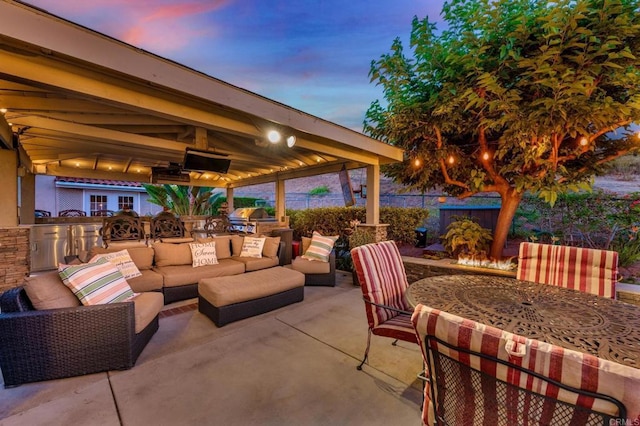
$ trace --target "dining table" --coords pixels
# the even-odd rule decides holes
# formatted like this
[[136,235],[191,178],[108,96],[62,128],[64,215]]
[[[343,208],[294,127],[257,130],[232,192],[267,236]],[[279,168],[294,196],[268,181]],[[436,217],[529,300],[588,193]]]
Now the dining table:
[[412,305],[422,304],[529,338],[542,341],[569,349],[589,354],[635,368],[640,368],[640,306],[630,304],[578,291],[551,285],[520,280],[506,276],[460,274],[432,276],[418,280],[408,287],[407,298]]

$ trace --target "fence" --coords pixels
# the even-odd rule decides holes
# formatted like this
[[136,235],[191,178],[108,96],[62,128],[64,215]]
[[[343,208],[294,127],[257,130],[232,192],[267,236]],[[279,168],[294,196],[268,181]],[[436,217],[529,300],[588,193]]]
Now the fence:
[[[470,197],[465,200],[459,200],[454,197],[445,197],[440,194],[384,194],[380,196],[380,206],[431,208],[437,209],[439,205],[445,203],[448,205],[500,205],[500,200],[498,196],[478,196]],[[323,207],[335,207],[344,206],[344,201],[342,195],[334,194],[311,195],[307,193],[286,193],[285,205],[288,209],[299,210]],[[275,206],[275,199],[273,194],[257,193],[247,193],[243,192],[240,196],[247,197],[263,198],[268,206]],[[365,206],[366,200],[356,196],[356,206]]]

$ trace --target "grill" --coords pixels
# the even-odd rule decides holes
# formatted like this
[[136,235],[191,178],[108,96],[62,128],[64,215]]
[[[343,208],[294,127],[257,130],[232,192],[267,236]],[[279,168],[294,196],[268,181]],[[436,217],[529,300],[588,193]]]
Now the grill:
[[277,226],[277,222],[276,218],[269,215],[264,208],[258,207],[251,208],[247,207],[245,208],[239,208],[233,211],[228,217],[232,230],[234,231],[251,234],[269,233],[271,229]]

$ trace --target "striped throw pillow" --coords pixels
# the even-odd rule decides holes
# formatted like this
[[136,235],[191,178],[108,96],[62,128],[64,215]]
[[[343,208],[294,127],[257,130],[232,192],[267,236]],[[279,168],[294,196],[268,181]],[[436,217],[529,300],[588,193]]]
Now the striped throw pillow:
[[59,265],[59,274],[63,282],[78,298],[84,306],[111,303],[126,301],[135,295],[120,271],[111,263],[105,259],[99,259],[95,262],[78,265]]
[[335,243],[339,236],[323,236],[317,232],[314,231],[308,248],[302,256],[305,259],[325,262],[329,262],[329,257]]

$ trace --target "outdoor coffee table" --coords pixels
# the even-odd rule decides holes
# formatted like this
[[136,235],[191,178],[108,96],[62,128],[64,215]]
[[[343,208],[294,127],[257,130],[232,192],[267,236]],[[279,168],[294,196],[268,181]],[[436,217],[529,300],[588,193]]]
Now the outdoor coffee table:
[[407,296],[412,305],[422,304],[526,337],[547,342],[555,345],[589,354],[640,369],[640,307],[586,293],[550,285],[518,280],[513,278],[482,275],[442,275],[422,279],[412,284],[408,289]]

